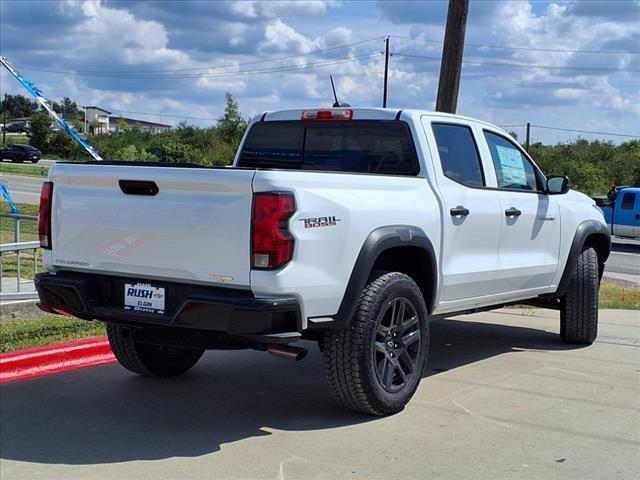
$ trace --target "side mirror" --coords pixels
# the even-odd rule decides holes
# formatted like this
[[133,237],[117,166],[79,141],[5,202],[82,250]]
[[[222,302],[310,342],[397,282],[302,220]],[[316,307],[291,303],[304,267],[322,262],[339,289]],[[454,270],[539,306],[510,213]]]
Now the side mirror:
[[546,193],[551,194],[563,194],[567,193],[570,189],[571,184],[569,178],[566,176],[547,176]]

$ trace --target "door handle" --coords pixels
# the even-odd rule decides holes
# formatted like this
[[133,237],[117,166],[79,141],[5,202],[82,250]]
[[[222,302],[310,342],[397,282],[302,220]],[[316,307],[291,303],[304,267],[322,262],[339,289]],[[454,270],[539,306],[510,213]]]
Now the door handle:
[[505,211],[505,215],[508,217],[517,217],[521,215],[522,213],[519,209],[512,207],[506,210]]
[[469,211],[468,209],[462,206],[458,206],[450,209],[450,214],[453,216],[460,217],[464,217],[468,216],[470,212]]
[[119,180],[119,185],[122,192],[128,195],[135,195],[152,196],[156,195],[159,191],[158,187],[156,183],[152,181],[128,180]]

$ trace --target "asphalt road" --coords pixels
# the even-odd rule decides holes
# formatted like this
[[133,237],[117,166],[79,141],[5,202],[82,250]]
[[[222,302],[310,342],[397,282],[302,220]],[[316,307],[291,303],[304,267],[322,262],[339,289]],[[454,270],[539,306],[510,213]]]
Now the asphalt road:
[[614,238],[612,245],[612,252],[610,257],[606,264],[606,272],[619,273],[638,276],[638,283],[640,283],[640,241],[621,239]]
[[348,413],[334,403],[323,378],[321,355],[311,343],[311,355],[298,364],[259,352],[209,352],[193,370],[179,379],[155,380],[138,377],[113,364],[0,386],[0,476],[1,480],[60,479],[282,479],[378,479],[391,480],[439,478],[463,479],[635,479],[640,468],[640,317],[637,312],[601,311],[600,336],[592,347],[563,345],[558,338],[558,312],[537,311],[537,315],[512,309],[432,322],[430,369],[406,411],[385,419]]
[[[58,160],[48,159],[41,159],[39,162],[34,165],[46,166],[49,167],[58,162]],[[30,166],[28,165],[33,165],[35,164],[29,162],[25,162],[17,165],[23,165]],[[9,164],[15,163],[8,160],[3,160],[2,163]]]
[[41,187],[44,179],[36,177],[19,176],[9,175],[1,175],[0,178],[7,181],[8,186],[7,187],[12,198],[17,203],[21,203],[38,204],[39,202]]

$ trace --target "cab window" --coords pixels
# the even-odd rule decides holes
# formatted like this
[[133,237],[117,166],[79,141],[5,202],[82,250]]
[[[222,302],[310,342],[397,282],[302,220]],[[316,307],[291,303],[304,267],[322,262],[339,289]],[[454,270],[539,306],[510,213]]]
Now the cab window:
[[621,204],[621,208],[625,210],[633,210],[634,208],[636,198],[636,194],[632,192],[626,192],[623,197],[622,200]]
[[532,191],[543,191],[543,182],[540,175],[535,167],[530,160],[521,153],[521,152],[512,142],[501,136],[485,130],[484,133],[491,155],[497,179],[497,184],[498,188]]
[[485,183],[479,155],[471,130],[468,126],[448,124],[432,123],[432,129],[435,137],[443,172],[446,177],[464,185],[475,187],[483,187]]

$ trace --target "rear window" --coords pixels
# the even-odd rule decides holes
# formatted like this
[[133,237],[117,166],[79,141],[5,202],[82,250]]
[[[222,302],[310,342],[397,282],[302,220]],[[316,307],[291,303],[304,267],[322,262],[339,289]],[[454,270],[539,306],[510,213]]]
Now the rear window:
[[247,137],[240,155],[238,166],[254,168],[273,168],[340,172],[406,175],[417,175],[419,167],[415,150],[408,127],[403,121],[388,121],[362,120],[343,122],[302,122],[298,121],[274,122],[262,122],[254,124]]

